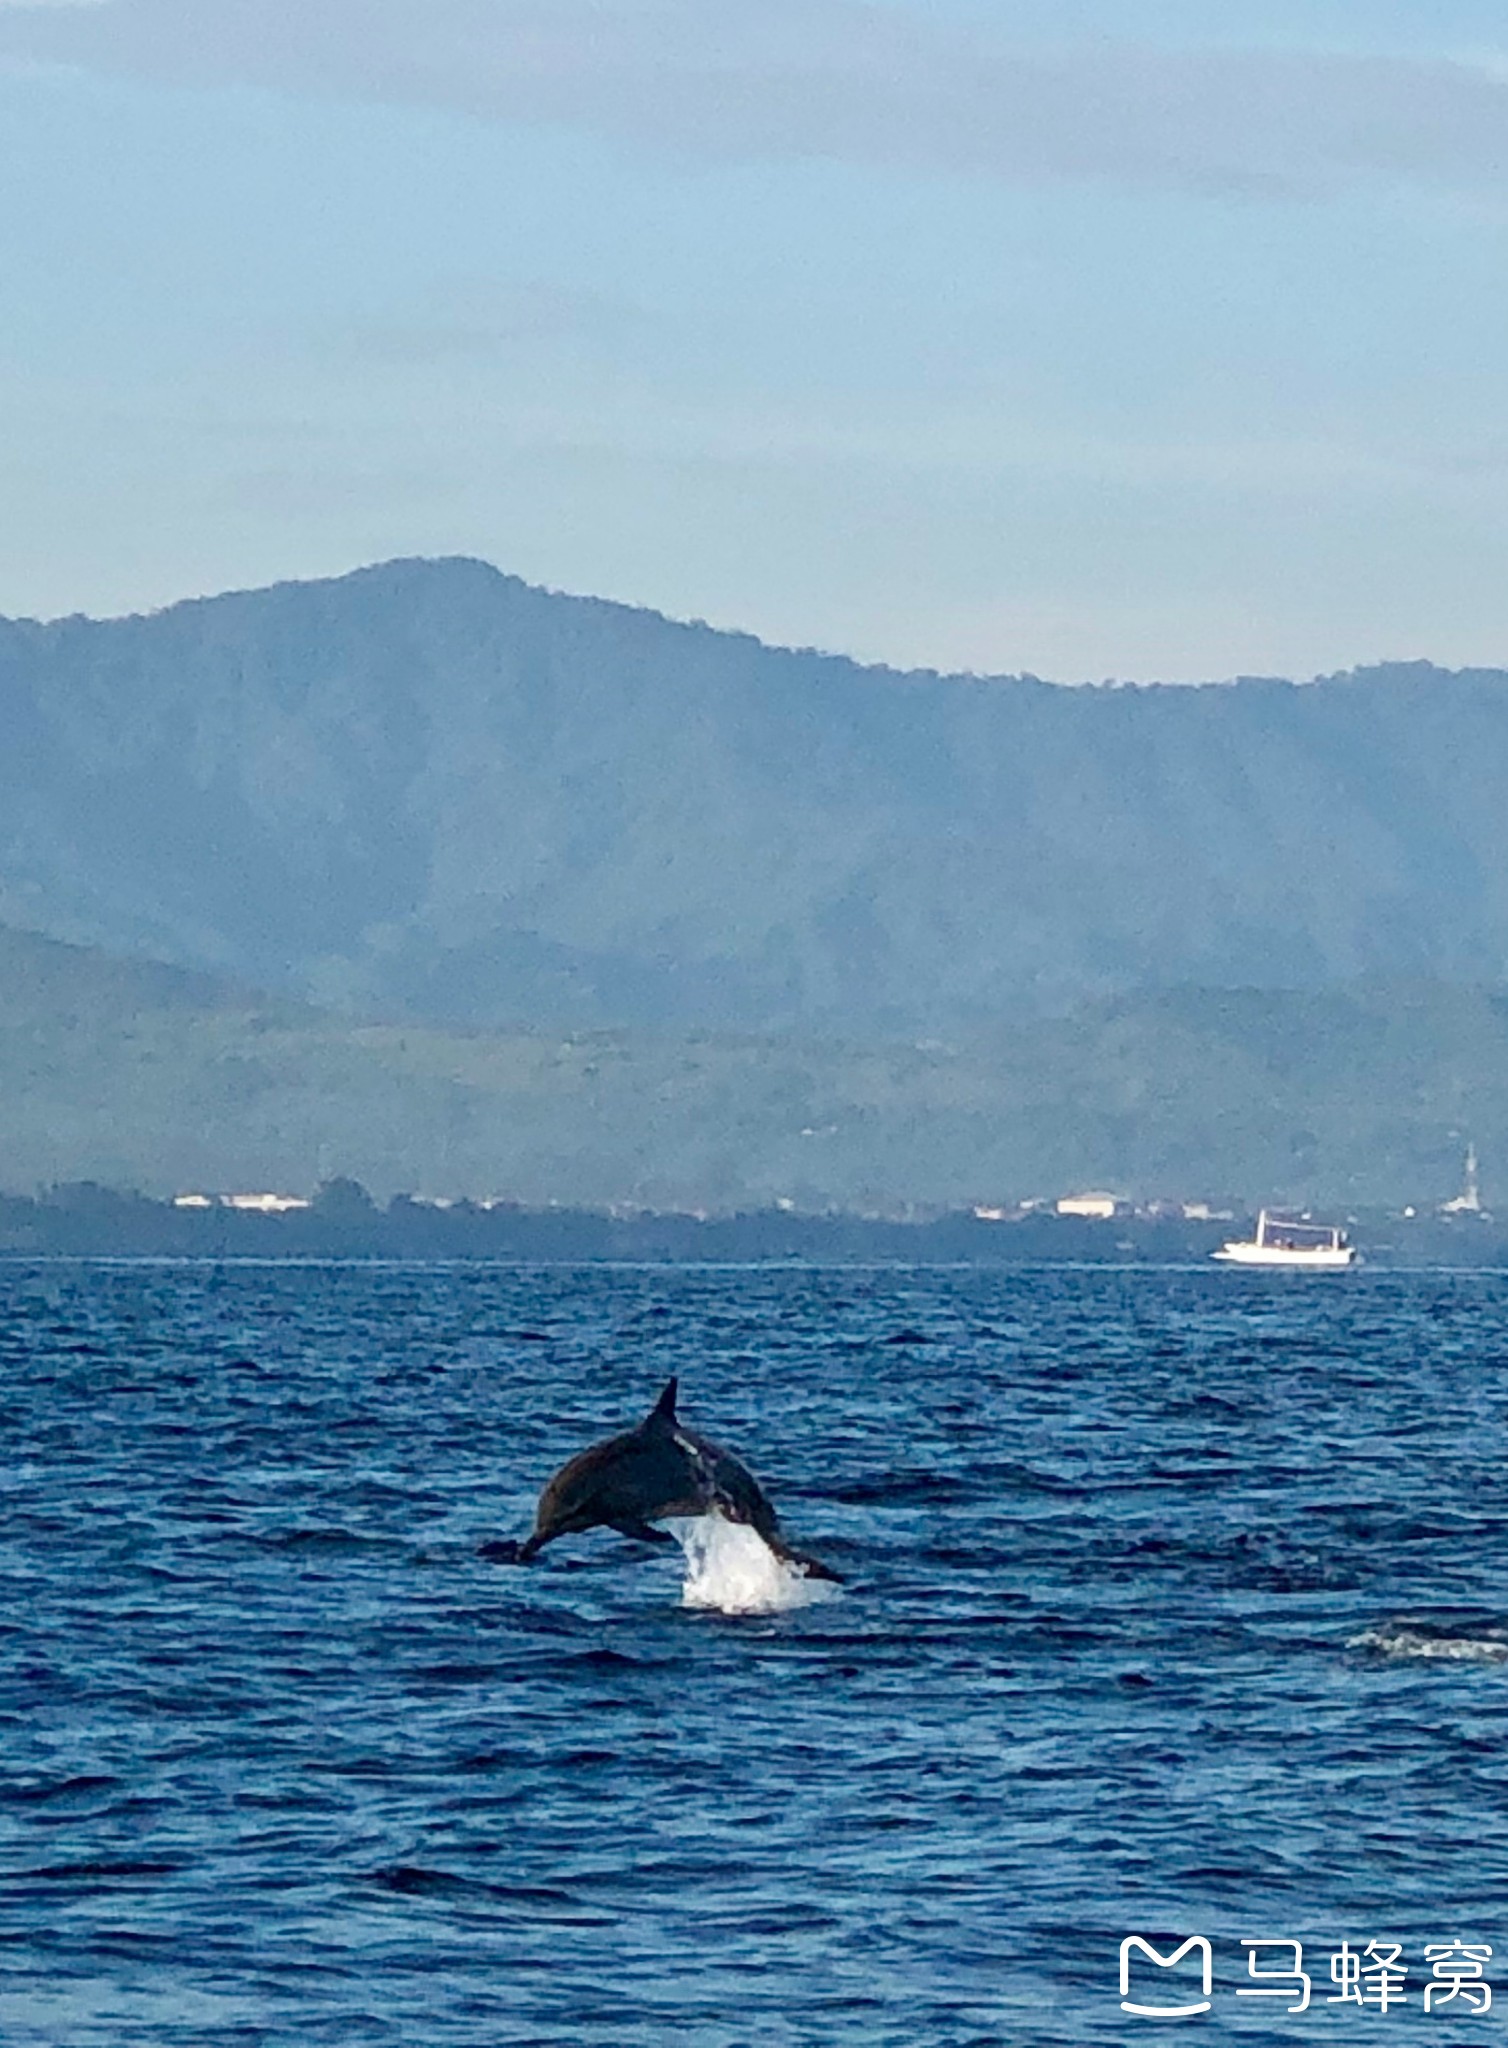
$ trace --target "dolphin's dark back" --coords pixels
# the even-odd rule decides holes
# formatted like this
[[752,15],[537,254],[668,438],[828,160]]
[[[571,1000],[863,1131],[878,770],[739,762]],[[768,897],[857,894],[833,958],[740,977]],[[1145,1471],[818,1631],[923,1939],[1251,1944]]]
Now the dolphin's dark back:
[[748,1523],[762,1535],[773,1534],[779,1525],[774,1509],[760,1486],[740,1460],[712,1440],[683,1426],[676,1415],[677,1380],[671,1379],[640,1431],[655,1443],[669,1439],[677,1454],[686,1460],[705,1496],[704,1507],[719,1506],[732,1519]]
[[767,1539],[778,1531],[778,1517],[767,1496],[742,1462],[724,1448],[698,1433],[678,1429],[678,1437],[706,1467],[711,1489],[712,1503],[723,1509],[731,1519],[749,1524]]
[[779,1538],[776,1511],[748,1469],[726,1449],[684,1427],[676,1416],[677,1380],[670,1380],[648,1417],[635,1428],[600,1442],[573,1457],[550,1478],[540,1495],[533,1534],[522,1544],[488,1545],[485,1554],[524,1563],[556,1537],[604,1526],[651,1539],[658,1535],[651,1525],[659,1519],[704,1514],[715,1509],[752,1528],[780,1554],[824,1576],[834,1576],[815,1561],[788,1549]]
[[545,1536],[622,1521],[641,1521],[676,1512],[695,1515],[707,1506],[686,1454],[670,1432],[646,1423],[577,1454],[548,1481],[541,1495],[536,1516],[536,1535]]

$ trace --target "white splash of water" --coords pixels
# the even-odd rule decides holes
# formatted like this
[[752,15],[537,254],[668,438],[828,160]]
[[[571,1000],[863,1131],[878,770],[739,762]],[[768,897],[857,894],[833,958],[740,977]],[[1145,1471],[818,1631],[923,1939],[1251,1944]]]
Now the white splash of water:
[[1508,1637],[1458,1637],[1429,1634],[1403,1626],[1368,1630],[1347,1640],[1347,1647],[1393,1658],[1434,1661],[1500,1663],[1508,1662]]
[[778,1558],[752,1527],[730,1521],[715,1511],[704,1516],[667,1522],[685,1553],[687,1569],[682,1594],[683,1606],[732,1614],[769,1614],[828,1600],[840,1590],[832,1581],[811,1577],[802,1566]]

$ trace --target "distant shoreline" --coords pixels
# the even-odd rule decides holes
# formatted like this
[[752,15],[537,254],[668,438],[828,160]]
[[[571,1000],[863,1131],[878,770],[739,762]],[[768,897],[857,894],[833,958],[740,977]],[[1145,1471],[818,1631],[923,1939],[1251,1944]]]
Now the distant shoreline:
[[[399,1198],[380,1208],[355,1183],[337,1180],[302,1208],[271,1214],[222,1207],[192,1208],[87,1183],[52,1190],[38,1197],[0,1196],[0,1257],[12,1262],[32,1257],[289,1260],[353,1259],[398,1262],[892,1265],[1043,1266],[1202,1266],[1225,1238],[1248,1228],[1246,1222],[1134,1216],[1104,1220],[1033,1213],[1012,1221],[983,1220],[967,1210],[917,1222],[769,1209],[715,1217],[657,1212],[622,1214],[585,1209],[456,1203],[445,1207]],[[1508,1266],[1508,1231],[1487,1219],[1361,1217],[1351,1230],[1369,1266],[1388,1268]]]

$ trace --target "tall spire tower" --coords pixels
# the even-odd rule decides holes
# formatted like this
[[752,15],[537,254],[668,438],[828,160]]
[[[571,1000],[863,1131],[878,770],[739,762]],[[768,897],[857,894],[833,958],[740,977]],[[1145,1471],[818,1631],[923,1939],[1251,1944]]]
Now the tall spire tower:
[[1442,1214],[1480,1214],[1482,1208],[1479,1191],[1478,1170],[1478,1159],[1474,1143],[1469,1141],[1465,1161],[1463,1185],[1461,1193],[1442,1205]]

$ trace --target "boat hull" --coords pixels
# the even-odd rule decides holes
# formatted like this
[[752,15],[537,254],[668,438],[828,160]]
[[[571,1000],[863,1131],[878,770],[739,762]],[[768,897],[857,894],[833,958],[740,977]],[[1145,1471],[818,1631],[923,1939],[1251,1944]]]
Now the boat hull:
[[1211,1255],[1216,1261],[1244,1266],[1298,1270],[1336,1271],[1348,1269],[1357,1263],[1358,1255],[1355,1246],[1296,1248],[1244,1241],[1230,1241]]

